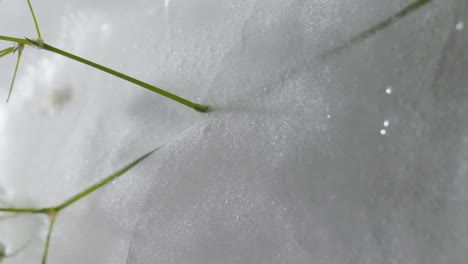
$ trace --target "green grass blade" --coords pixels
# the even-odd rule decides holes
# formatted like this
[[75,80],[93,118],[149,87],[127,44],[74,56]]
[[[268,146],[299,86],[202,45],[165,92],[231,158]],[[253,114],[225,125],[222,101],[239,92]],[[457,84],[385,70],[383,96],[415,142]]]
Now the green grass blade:
[[56,207],[57,212],[67,207],[88,195],[96,190],[100,188],[122,175],[129,170],[145,159],[156,151],[160,149],[162,146],[161,146],[145,154],[119,170],[95,184],[89,187],[70,198],[60,205]]
[[22,49],[19,49],[18,51],[18,55],[16,64],[12,80],[9,91],[8,96],[6,100],[7,104],[8,103],[13,89],[17,73],[17,72],[21,58],[22,53]]
[[9,207],[11,208],[0,208],[0,212],[15,213],[27,213],[31,214],[40,213],[41,209],[29,208],[15,208]]
[[202,112],[209,112],[210,110],[208,106],[194,103],[188,100],[183,98],[164,90],[129,76],[106,67],[83,58],[67,52],[63,50],[56,48],[45,43],[40,43],[37,41],[27,39],[31,45],[56,53],[95,68],[115,76],[122,79],[159,94],[191,108],[197,111]]
[[27,0],[30,11],[31,14],[35,25],[36,30],[38,35],[38,39],[42,39],[40,31],[36,17],[32,6],[30,0]]
[[28,40],[24,39],[18,38],[7,36],[0,35],[0,40],[8,41],[10,42],[14,42],[20,44],[30,45],[30,42]]
[[11,47],[4,49],[0,51],[0,58],[9,54],[13,52],[14,51],[14,47]]
[[366,39],[385,29],[391,25],[427,4],[433,0],[417,0],[402,9],[398,12],[357,35],[346,41],[337,47],[323,54],[320,58],[325,60],[329,56],[337,53]]
[[48,253],[51,237],[51,236],[55,222],[57,215],[55,214],[51,215],[49,215],[49,217],[50,221],[46,239],[43,255],[42,260],[42,264],[46,264]]

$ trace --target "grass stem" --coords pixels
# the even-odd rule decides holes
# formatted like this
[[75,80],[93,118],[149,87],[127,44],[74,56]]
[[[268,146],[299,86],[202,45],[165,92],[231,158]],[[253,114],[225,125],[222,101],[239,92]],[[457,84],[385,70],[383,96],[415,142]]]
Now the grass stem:
[[200,112],[209,112],[209,107],[205,105],[197,104],[164,90],[119,72],[106,67],[83,58],[60,49],[56,48],[45,43],[41,43],[37,41],[26,39],[32,45],[49,51],[69,58],[87,65],[105,72],[127,81],[154,92],[166,97]]
[[89,187],[75,195],[58,206],[54,207],[49,207],[40,209],[26,208],[0,208],[0,212],[12,213],[21,214],[19,213],[38,214],[44,214],[48,216],[50,221],[48,230],[46,238],[44,250],[42,258],[42,264],[46,264],[49,248],[51,237],[56,218],[60,211],[71,205],[81,199],[112,181],[122,175],[152,154],[164,146],[163,145],[143,155],[114,173],[95,184]]
[[368,29],[360,33],[348,40],[344,42],[340,45],[325,53],[319,58],[325,59],[329,56],[337,53],[343,50],[372,36],[378,32],[383,30],[413,12],[432,1],[433,0],[418,0],[413,2],[402,9],[400,11],[385,19]]
[[[144,82],[137,79],[114,70],[65,51],[47,44],[40,38],[36,40],[28,39],[29,38],[22,39],[13,37],[5,36],[0,35],[0,40],[15,42],[19,45],[30,45],[39,48],[44,49],[49,51],[66,57],[82,63],[105,72],[149,90],[159,94],[177,102],[193,109],[199,112],[205,113],[211,110],[207,105],[198,104],[176,95],[167,91]],[[12,51],[8,48],[0,51],[0,57],[4,56]]]
[[50,207],[38,209],[32,208],[15,208],[11,207],[7,208],[0,208],[0,212],[10,213],[45,214],[50,216],[58,214],[62,210],[88,195],[98,189],[102,187],[122,175],[145,159],[165,145],[163,145],[147,153],[133,161],[116,172],[103,179],[97,183],[89,187],[78,193],[59,205],[55,207]]
[[145,154],[119,170],[95,184],[78,193],[55,208],[58,212],[74,203],[100,188],[122,175],[129,170],[145,159],[159,149],[163,146],[161,146]]
[[[22,51],[23,47],[21,46],[20,46],[18,50],[18,55],[16,64],[13,76],[10,87],[8,95],[6,100],[7,104],[9,100],[13,89],[17,73],[19,65],[21,59]],[[21,45],[23,44],[19,44]]]
[[48,253],[51,237],[52,232],[55,222],[57,214],[55,214],[57,213],[49,215],[50,222],[46,238],[44,250],[42,260],[42,264],[46,264]]
[[14,47],[11,47],[4,49],[0,51],[0,58],[9,54],[13,52],[14,52],[15,47],[14,49]]
[[12,42],[19,43],[17,44],[31,45],[31,43],[26,39],[17,38],[13,37],[0,35],[0,40],[2,40]]
[[31,0],[27,0],[30,11],[31,14],[35,25],[36,30],[38,35],[38,39],[42,39],[42,38],[38,24],[33,8],[30,1]]
[[29,208],[0,208],[0,212],[15,213],[21,213],[25,214],[25,213],[29,214],[33,214],[40,213],[41,209]]

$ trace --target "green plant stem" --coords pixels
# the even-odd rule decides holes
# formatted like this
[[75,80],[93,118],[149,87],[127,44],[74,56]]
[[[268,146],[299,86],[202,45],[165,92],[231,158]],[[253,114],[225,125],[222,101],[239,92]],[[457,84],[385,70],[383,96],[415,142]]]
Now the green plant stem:
[[[23,39],[13,37],[5,36],[0,35],[0,40],[15,42],[19,44],[30,45],[39,48],[44,49],[49,51],[66,57],[82,63],[105,72],[149,90],[159,94],[173,100],[177,102],[193,109],[199,112],[207,113],[211,110],[207,105],[198,104],[159,88],[124,74],[88,60],[83,58],[60,49],[56,48],[45,43],[40,38],[37,40],[32,40],[27,38]],[[0,55],[4,55],[1,52]]]
[[49,217],[50,221],[46,239],[45,244],[42,260],[42,264],[46,264],[48,253],[50,243],[51,235],[55,222],[57,214],[55,214],[57,213],[49,215]]
[[6,100],[7,104],[9,100],[13,89],[17,73],[19,65],[21,58],[22,53],[22,49],[21,47],[18,51],[18,55],[16,64],[13,76],[10,87],[8,95]]
[[48,216],[50,220],[49,226],[46,239],[45,244],[42,260],[42,264],[46,264],[51,237],[52,232],[54,227],[55,221],[60,211],[71,205],[81,199],[112,181],[122,175],[152,154],[164,146],[163,145],[143,155],[114,173],[95,184],[89,187],[75,195],[58,206],[54,207],[49,207],[40,209],[26,208],[0,208],[0,212],[7,212],[19,214],[19,213],[38,214],[44,214]]
[[114,173],[95,184],[89,187],[75,195],[70,198],[60,205],[56,207],[55,208],[58,212],[65,208],[69,206],[86,196],[105,185],[122,175],[129,170],[135,166],[143,160],[152,154],[156,151],[162,147],[158,147],[142,156]]
[[209,112],[209,106],[194,103],[188,100],[171,93],[129,76],[106,67],[83,58],[60,49],[56,48],[45,43],[39,43],[33,40],[27,39],[32,45],[69,58],[82,63],[100,70],[132,83],[164,96],[175,101],[191,108],[197,111],[202,112]]
[[41,209],[29,208],[0,208],[0,212],[20,213],[27,213],[31,214],[40,213]]
[[9,54],[13,52],[14,52],[15,47],[14,49],[14,47],[11,47],[4,49],[0,51],[0,58]]
[[95,184],[89,187],[78,193],[59,205],[55,207],[50,207],[38,209],[32,208],[0,208],[0,212],[18,213],[37,214],[45,214],[49,215],[58,214],[62,210],[88,195],[96,190],[100,188],[119,177],[145,159],[156,151],[163,147],[163,145],[145,154],[114,173]]
[[398,12],[366,30],[353,37],[347,41],[327,52],[323,54],[320,58],[324,59],[331,55],[338,53],[338,52],[366,39],[380,31],[381,31],[413,12],[432,1],[433,0],[417,0],[402,9]]
[[38,35],[38,39],[42,39],[40,31],[36,17],[32,6],[30,0],[27,0],[30,11],[35,25],[36,30]]
[[93,185],[74,195],[69,199],[57,206],[38,209],[34,208],[0,208],[0,212],[18,213],[39,214],[39,213],[44,214],[50,215],[57,214],[63,209],[67,207],[81,199],[112,181],[119,177],[145,159],[165,145],[163,145],[147,153],[133,161],[116,172],[105,178]]
[[19,43],[17,44],[31,45],[30,41],[29,41],[26,39],[17,38],[13,37],[0,35],[0,40],[2,40],[12,42]]

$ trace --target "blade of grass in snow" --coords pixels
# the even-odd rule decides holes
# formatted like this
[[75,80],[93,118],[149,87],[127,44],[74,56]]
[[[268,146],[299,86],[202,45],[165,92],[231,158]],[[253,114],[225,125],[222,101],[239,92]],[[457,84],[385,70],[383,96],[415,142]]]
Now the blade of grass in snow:
[[0,35],[0,40],[3,40],[17,43],[19,45],[29,45],[55,53],[69,58],[87,65],[105,72],[149,90],[159,94],[177,102],[193,109],[199,112],[206,113],[212,111],[208,106],[192,102],[186,99],[159,88],[137,79],[119,72],[106,67],[70,53],[60,49],[54,47],[44,43],[41,37],[36,40],[29,39],[27,38],[23,39],[7,36]]
[[54,47],[45,43],[40,40],[34,40],[26,38],[29,45],[49,51],[77,61],[110,74],[127,81],[154,92],[166,97],[177,102],[193,109],[199,112],[209,112],[210,110],[208,106],[195,103],[164,90],[124,74],[83,58],[60,49]]
[[27,0],[30,11],[31,14],[35,25],[36,30],[38,35],[38,39],[42,39],[40,31],[36,17],[32,6],[30,0]]
[[207,112],[209,107],[197,104],[176,95],[144,82],[101,65],[90,61],[83,58],[75,55],[56,48],[45,43],[41,44],[43,49],[53,52],[72,59],[90,66],[130,82],[138,85],[149,90],[157,93],[166,97],[196,110],[200,112]]
[[100,188],[117,178],[119,177],[132,168],[152,154],[156,151],[160,149],[162,146],[161,146],[147,153],[119,170],[95,184],[78,193],[67,200],[60,205],[55,208],[58,212],[59,211],[67,207]]
[[30,45],[39,48],[44,49],[49,51],[69,58],[95,68],[142,87],[166,97],[186,106],[191,108],[199,112],[206,113],[212,111],[208,106],[192,102],[186,99],[154,86],[119,72],[106,67],[70,53],[60,49],[54,47],[44,43],[41,39],[36,40],[32,40],[27,38],[23,39],[13,37],[5,36],[0,35],[0,40],[15,42],[19,45]]
[[332,55],[336,54],[347,48],[359,43],[368,38],[385,29],[391,25],[427,4],[433,0],[419,0],[410,4],[398,12],[375,25],[368,29],[355,36],[329,51],[324,53],[320,58],[322,60],[327,58]]
[[26,213],[31,214],[38,213],[42,210],[41,209],[29,208],[17,208],[11,207],[9,208],[0,208],[0,212],[17,213]]
[[69,199],[59,205],[55,207],[49,207],[40,209],[28,208],[0,208],[0,212],[6,212],[18,214],[22,213],[35,214],[46,214],[50,219],[49,226],[46,238],[44,250],[42,258],[42,264],[46,264],[50,244],[51,236],[54,226],[56,218],[60,212],[62,210],[73,204],[83,198],[95,191],[101,188],[122,175],[145,159],[165,145],[163,145],[147,153],[128,164],[116,172],[106,177],[100,181],[93,185],[74,195]]
[[[36,29],[38,36],[37,40],[32,40],[27,38],[23,39],[0,35],[0,40],[15,42],[19,45],[29,45],[56,53],[69,58],[80,62],[115,76],[159,94],[162,95],[179,103],[187,106],[199,112],[208,112],[211,110],[208,106],[200,104],[195,103],[164,90],[134,78],[111,69],[80,57],[57,48],[48,45],[43,42],[42,38],[36,17],[32,6],[30,0],[27,0],[31,15],[33,19]],[[7,103],[11,93],[12,85],[10,88],[9,95],[7,101]],[[19,59],[18,58],[17,67],[19,63]],[[15,77],[16,75],[16,69],[15,71]],[[19,58],[21,55],[19,53]],[[13,82],[14,84],[14,77]]]
[[12,42],[19,43],[17,44],[31,45],[29,41],[25,39],[18,38],[7,36],[0,35],[0,40],[2,40]]
[[45,243],[44,250],[42,258],[42,264],[46,264],[50,242],[51,236],[55,222],[57,214],[55,213],[56,214],[49,215],[49,217],[50,221],[48,230]]
[[14,51],[14,47],[11,47],[4,49],[0,51],[0,58],[9,54],[13,52]]
[[50,215],[51,213],[58,212],[90,194],[100,188],[119,177],[148,157],[155,152],[164,146],[163,145],[147,153],[128,164],[114,173],[110,175],[93,185],[74,195],[59,205],[55,207],[48,207],[39,209],[33,208],[16,208],[12,207],[6,208],[0,208],[0,212],[19,213],[25,213],[34,214],[41,213]]
[[[10,87],[8,95],[6,100],[7,104],[9,100],[13,89],[17,73],[17,72],[21,58],[23,46],[19,46],[18,50],[18,55],[16,64],[13,76]],[[20,45],[22,45],[21,43]]]

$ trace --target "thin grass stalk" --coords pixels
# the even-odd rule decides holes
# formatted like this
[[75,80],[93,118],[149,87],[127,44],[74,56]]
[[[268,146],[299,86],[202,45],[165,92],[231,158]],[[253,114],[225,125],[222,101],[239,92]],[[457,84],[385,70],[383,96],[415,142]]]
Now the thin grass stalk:
[[100,188],[119,177],[145,159],[156,151],[160,149],[162,146],[149,152],[127,165],[116,172],[107,177],[93,185],[73,196],[55,208],[59,213],[63,209],[71,205],[81,199]]
[[31,45],[38,48],[44,49],[49,51],[69,58],[87,65],[100,70],[137,85],[159,94],[195,110],[199,112],[205,113],[210,111],[209,107],[205,105],[195,103],[169,92],[162,89],[149,84],[104,66],[93,62],[83,58],[60,49],[56,48],[45,43],[41,39],[33,40],[27,38],[23,39],[13,37],[5,36],[0,35],[0,40],[3,40],[25,45]]
[[12,42],[19,43],[17,44],[31,45],[31,43],[26,39],[17,38],[13,37],[0,35],[0,40],[2,40]]
[[164,90],[124,74],[106,67],[83,58],[65,51],[52,46],[45,43],[41,43],[37,41],[33,40],[27,39],[31,45],[35,46],[66,57],[82,63],[105,72],[127,81],[154,92],[166,97],[200,112],[208,112],[209,110],[208,106],[197,104]]
[[31,14],[34,22],[38,37],[38,39],[42,39],[42,38],[38,24],[33,8],[31,4],[30,0],[27,0],[30,11]]
[[12,213],[23,214],[31,214],[40,213],[41,209],[29,208],[0,208],[0,212]]
[[13,52],[14,52],[15,47],[14,49],[14,47],[11,47],[4,49],[0,51],[0,58],[9,54]]
[[49,215],[50,222],[46,238],[44,250],[42,260],[42,264],[46,264],[48,253],[51,237],[51,236],[55,222],[57,215],[56,213]]
[[385,29],[411,13],[417,10],[433,0],[418,0],[408,5],[396,13],[366,30],[360,33],[348,40],[344,42],[340,45],[325,53],[319,58],[325,59],[329,56],[337,53],[366,39]]
[[22,52],[22,46],[18,51],[18,55],[16,64],[13,76],[10,87],[8,95],[6,101],[8,103],[11,96],[12,91],[14,86],[15,81],[18,69],[21,58]]

